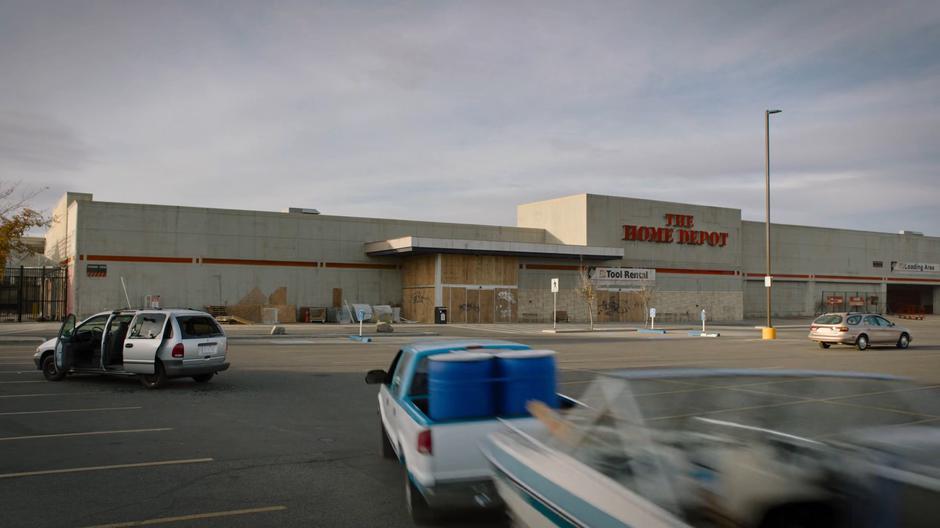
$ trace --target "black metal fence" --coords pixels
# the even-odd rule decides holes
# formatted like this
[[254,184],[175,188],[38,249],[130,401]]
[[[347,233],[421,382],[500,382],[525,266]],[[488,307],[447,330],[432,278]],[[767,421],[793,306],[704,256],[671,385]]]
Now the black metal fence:
[[56,321],[64,319],[66,314],[67,282],[66,269],[55,267],[19,267],[5,269],[0,284],[0,321]]

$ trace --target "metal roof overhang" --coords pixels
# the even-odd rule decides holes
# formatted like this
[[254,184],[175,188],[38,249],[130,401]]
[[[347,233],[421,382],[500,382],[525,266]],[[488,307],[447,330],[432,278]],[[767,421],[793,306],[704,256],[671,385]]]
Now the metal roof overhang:
[[408,236],[399,238],[365,243],[365,253],[370,256],[403,256],[423,254],[444,253],[479,254],[550,258],[578,258],[590,260],[605,260],[622,259],[624,255],[624,248],[518,242],[489,241],[433,238]]

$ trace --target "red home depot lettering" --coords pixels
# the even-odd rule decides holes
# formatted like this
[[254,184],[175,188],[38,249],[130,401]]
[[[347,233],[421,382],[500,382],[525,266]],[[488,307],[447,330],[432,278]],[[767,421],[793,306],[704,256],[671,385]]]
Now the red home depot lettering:
[[715,247],[723,247],[727,245],[728,239],[728,232],[722,232],[692,229],[694,225],[694,217],[690,215],[683,215],[670,213],[665,215],[666,227],[627,225],[623,225],[623,240],[630,241],[665,243],[673,243],[689,245],[707,245]]

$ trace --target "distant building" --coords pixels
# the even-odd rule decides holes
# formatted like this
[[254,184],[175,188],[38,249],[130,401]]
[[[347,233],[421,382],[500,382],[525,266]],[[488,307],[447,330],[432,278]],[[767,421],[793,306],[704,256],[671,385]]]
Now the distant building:
[[[265,307],[278,307],[281,321],[293,320],[301,307],[341,307],[352,303],[400,305],[404,318],[425,322],[433,320],[435,307],[447,307],[450,323],[485,323],[552,320],[551,278],[560,278],[557,310],[563,319],[587,321],[588,310],[575,291],[581,266],[589,270],[599,290],[596,321],[644,321],[647,307],[656,307],[658,321],[697,321],[703,308],[711,320],[737,320],[765,315],[764,223],[742,220],[739,209],[586,194],[580,194],[518,206],[516,227],[332,216],[297,207],[285,213],[104,202],[94,201],[91,194],[67,193],[54,211],[57,221],[46,233],[45,256],[68,267],[69,309],[82,315],[126,305],[120,278],[124,278],[132,305],[158,298],[162,306],[215,307],[256,319]],[[771,229],[774,315],[805,316],[828,310],[934,311],[940,304],[940,239],[915,233],[897,234],[774,224]]]

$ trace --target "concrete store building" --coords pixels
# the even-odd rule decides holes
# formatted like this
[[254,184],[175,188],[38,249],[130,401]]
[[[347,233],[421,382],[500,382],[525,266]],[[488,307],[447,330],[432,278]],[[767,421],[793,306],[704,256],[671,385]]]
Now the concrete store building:
[[[126,305],[120,278],[124,277],[132,304],[143,305],[147,296],[159,296],[162,306],[225,306],[232,313],[257,320],[263,307],[278,307],[281,321],[293,320],[299,307],[339,307],[346,303],[401,305],[404,318],[431,322],[435,306],[447,306],[451,322],[481,323],[551,321],[550,278],[559,277],[558,311],[570,321],[587,321],[588,307],[576,291],[581,265],[590,270],[598,290],[597,321],[643,321],[647,306],[656,306],[658,321],[696,320],[703,307],[713,320],[737,320],[764,315],[764,224],[742,220],[738,209],[583,194],[517,206],[517,227],[330,216],[296,208],[284,213],[102,202],[85,193],[66,193],[54,210],[56,220],[46,234],[46,256],[69,267],[69,309],[82,315]],[[773,224],[771,231],[774,281],[773,312],[779,316],[809,315],[831,309],[933,312],[940,304],[940,239],[913,233],[895,234]]]

